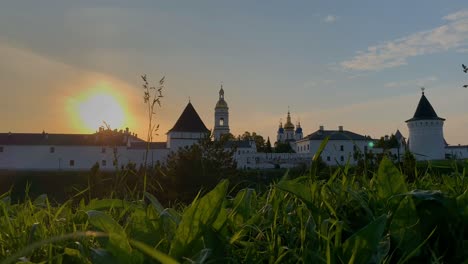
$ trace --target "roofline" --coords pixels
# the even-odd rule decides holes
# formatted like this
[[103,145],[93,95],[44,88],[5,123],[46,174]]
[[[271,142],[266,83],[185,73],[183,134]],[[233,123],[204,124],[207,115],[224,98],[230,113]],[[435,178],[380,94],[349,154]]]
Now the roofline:
[[416,117],[415,119],[414,117],[405,121],[406,123],[414,121],[427,120],[438,120],[445,121],[446,119],[444,118],[436,117],[420,118]]
[[211,131],[212,130],[208,129],[205,131],[185,131],[177,130],[173,130],[173,128],[171,129],[167,132],[166,131],[166,135],[170,133],[171,132],[177,132],[192,133],[210,133]]

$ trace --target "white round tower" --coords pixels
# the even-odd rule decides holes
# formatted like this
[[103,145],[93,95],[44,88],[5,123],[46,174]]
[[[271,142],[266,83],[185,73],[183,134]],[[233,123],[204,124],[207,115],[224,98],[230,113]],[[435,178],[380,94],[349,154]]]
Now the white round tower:
[[443,127],[445,119],[438,117],[432,106],[424,94],[424,89],[423,89],[421,98],[419,102],[413,118],[406,121],[409,131],[409,136],[408,141],[409,149],[414,155],[417,160],[436,160],[445,158],[445,149],[446,143],[443,134]]
[[219,92],[219,99],[215,107],[214,122],[215,120],[213,135],[214,133],[214,137],[215,141],[220,139],[222,135],[230,133],[229,124],[229,109],[227,104],[225,100],[224,99],[224,94],[223,85],[221,85],[221,88]]

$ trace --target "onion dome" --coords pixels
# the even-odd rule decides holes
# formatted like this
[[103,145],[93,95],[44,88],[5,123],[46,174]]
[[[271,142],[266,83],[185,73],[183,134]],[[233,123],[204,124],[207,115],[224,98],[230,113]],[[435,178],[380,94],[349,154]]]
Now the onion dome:
[[287,121],[284,126],[284,129],[289,130],[294,130],[295,126],[293,125],[291,121],[290,113],[288,110]]
[[219,109],[223,108],[224,109],[228,109],[228,107],[227,103],[224,99],[224,91],[222,86],[221,84],[221,88],[219,92],[219,99],[215,107],[215,109]]
[[283,134],[284,132],[284,128],[282,127],[282,123],[281,121],[279,127],[278,132],[279,134]]
[[295,133],[297,134],[301,134],[302,133],[302,129],[300,125],[300,122],[299,122],[296,127],[296,129]]

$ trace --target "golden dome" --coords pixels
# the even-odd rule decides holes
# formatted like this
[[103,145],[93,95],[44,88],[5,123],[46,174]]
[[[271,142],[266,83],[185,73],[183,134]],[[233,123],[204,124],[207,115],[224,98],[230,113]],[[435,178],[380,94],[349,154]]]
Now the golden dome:
[[284,129],[293,129],[296,127],[290,122],[286,122],[284,126]]
[[220,99],[217,103],[215,108],[228,108],[228,106],[225,100],[224,99]]
[[221,86],[219,93],[219,99],[216,105],[215,109],[219,109],[221,108],[228,109],[228,106],[225,100],[224,99],[224,91],[222,83]]
[[293,125],[291,121],[290,113],[288,110],[287,121],[284,126],[284,129],[287,130],[294,130],[295,126]]

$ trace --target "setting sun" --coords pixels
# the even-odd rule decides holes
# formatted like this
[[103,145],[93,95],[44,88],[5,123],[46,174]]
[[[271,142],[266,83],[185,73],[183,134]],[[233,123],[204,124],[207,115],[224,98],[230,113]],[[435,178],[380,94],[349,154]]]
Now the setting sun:
[[81,123],[88,129],[96,129],[100,126],[105,122],[113,128],[120,128],[124,125],[125,117],[125,113],[122,107],[119,103],[118,100],[109,94],[101,93],[99,94],[92,95],[83,101],[78,105],[78,113]]
[[113,129],[120,129],[128,125],[128,115],[124,101],[118,95],[115,90],[111,88],[109,84],[101,83],[80,94],[75,97],[70,98],[67,104],[67,108],[73,125],[83,132],[90,132],[98,130],[98,128],[105,125],[104,122],[109,125]]

